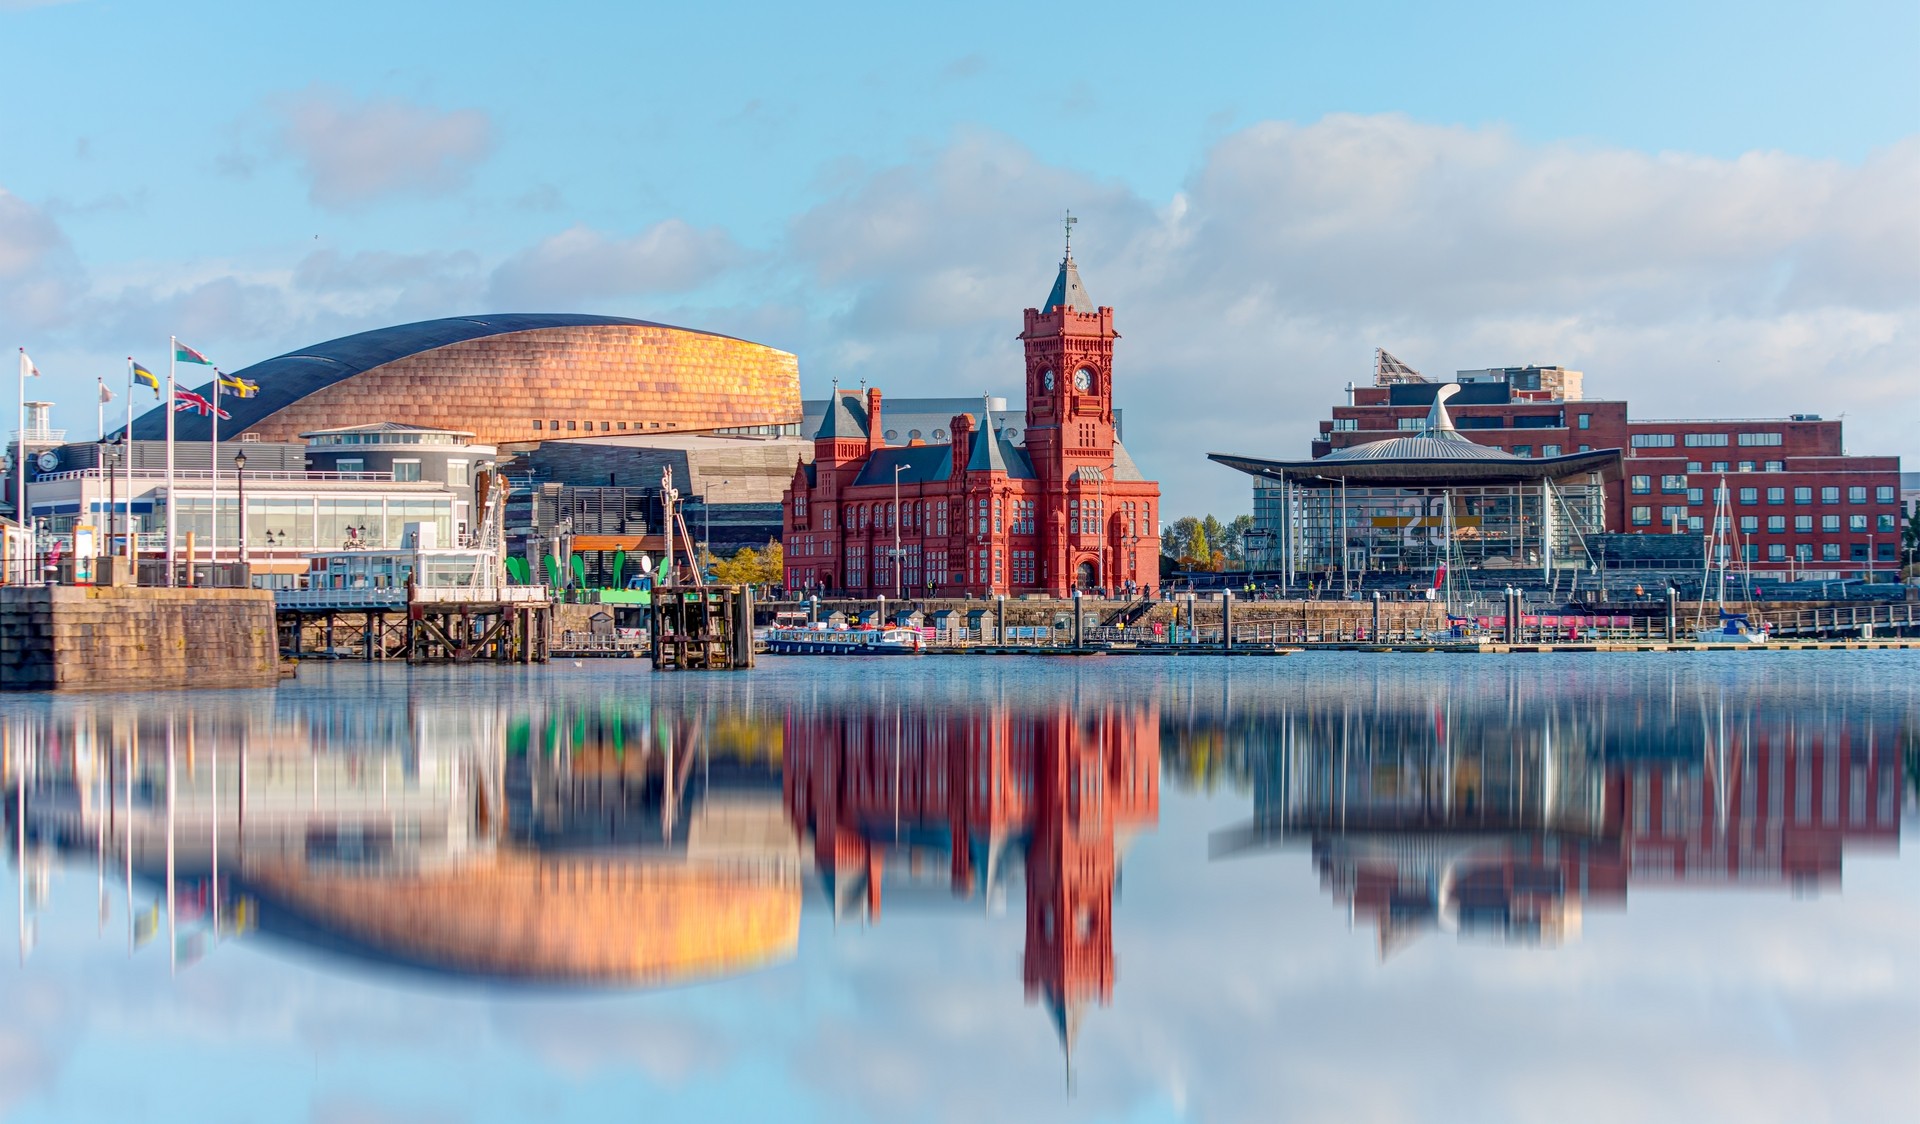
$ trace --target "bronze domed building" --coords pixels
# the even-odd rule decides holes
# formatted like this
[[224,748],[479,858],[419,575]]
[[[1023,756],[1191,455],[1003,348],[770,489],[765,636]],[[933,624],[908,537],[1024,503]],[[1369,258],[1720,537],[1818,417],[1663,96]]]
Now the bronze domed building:
[[[245,399],[222,394],[221,405],[233,415],[219,427],[222,437],[244,433],[264,442],[295,442],[306,432],[381,422],[472,432],[478,444],[502,446],[604,434],[689,432],[795,424],[801,419],[797,358],[790,353],[734,337],[635,319],[574,314],[497,314],[432,320],[357,333],[265,360],[232,373],[259,386],[257,395]],[[158,406],[132,423],[135,440],[163,439],[166,413]],[[211,435],[208,418],[182,413],[175,421],[177,439],[205,441]],[[187,368],[178,373],[204,376],[204,368]]]

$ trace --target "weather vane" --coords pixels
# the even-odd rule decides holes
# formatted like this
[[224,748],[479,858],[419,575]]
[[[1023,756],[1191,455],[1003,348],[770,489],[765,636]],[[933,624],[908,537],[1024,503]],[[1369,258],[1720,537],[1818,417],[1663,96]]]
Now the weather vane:
[[1073,227],[1078,221],[1068,210],[1065,215],[1064,222],[1066,250],[1066,257],[1071,259],[1071,236]]

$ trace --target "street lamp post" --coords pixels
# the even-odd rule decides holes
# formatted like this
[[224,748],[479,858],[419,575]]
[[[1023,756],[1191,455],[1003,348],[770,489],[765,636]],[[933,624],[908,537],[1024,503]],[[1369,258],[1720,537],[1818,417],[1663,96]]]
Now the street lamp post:
[[897,600],[903,600],[903,590],[901,536],[902,513],[900,506],[899,490],[900,474],[908,465],[899,463],[893,470],[893,507],[891,520],[894,532],[893,565]]
[[248,545],[247,510],[244,489],[244,471],[247,461],[246,454],[242,450],[234,456],[233,463],[236,470],[238,511],[237,516],[238,550],[237,559],[243,568],[249,562]]

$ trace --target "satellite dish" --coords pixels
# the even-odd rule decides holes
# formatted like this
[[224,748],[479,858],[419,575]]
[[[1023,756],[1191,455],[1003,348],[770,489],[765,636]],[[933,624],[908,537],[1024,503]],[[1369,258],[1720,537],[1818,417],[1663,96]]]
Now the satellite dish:
[[45,450],[39,454],[36,462],[42,472],[52,472],[59,466],[59,458],[56,452],[52,450]]

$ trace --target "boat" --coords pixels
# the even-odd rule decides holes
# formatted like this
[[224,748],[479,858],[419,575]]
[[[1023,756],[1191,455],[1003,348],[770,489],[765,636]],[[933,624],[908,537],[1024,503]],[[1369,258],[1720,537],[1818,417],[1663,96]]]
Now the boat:
[[1763,627],[1757,627],[1752,624],[1747,614],[1728,612],[1720,610],[1720,626],[1716,628],[1695,628],[1696,642],[1711,644],[1729,644],[1759,646],[1768,644],[1770,637],[1769,631]]
[[805,627],[778,627],[767,630],[765,637],[766,650],[773,654],[821,655],[916,655],[925,652],[925,642],[921,632],[908,628],[858,629],[836,628],[817,624]]
[[1707,542],[1702,582],[1701,613],[1704,614],[1705,586],[1714,581],[1717,568],[1716,597],[1718,625],[1708,627],[1701,617],[1696,617],[1694,632],[1696,642],[1706,644],[1728,644],[1746,646],[1765,646],[1770,640],[1770,632],[1764,625],[1756,626],[1745,613],[1729,612],[1726,607],[1727,570],[1733,550],[1726,540],[1732,524],[1726,478],[1721,476],[1717,485],[1712,533]]

